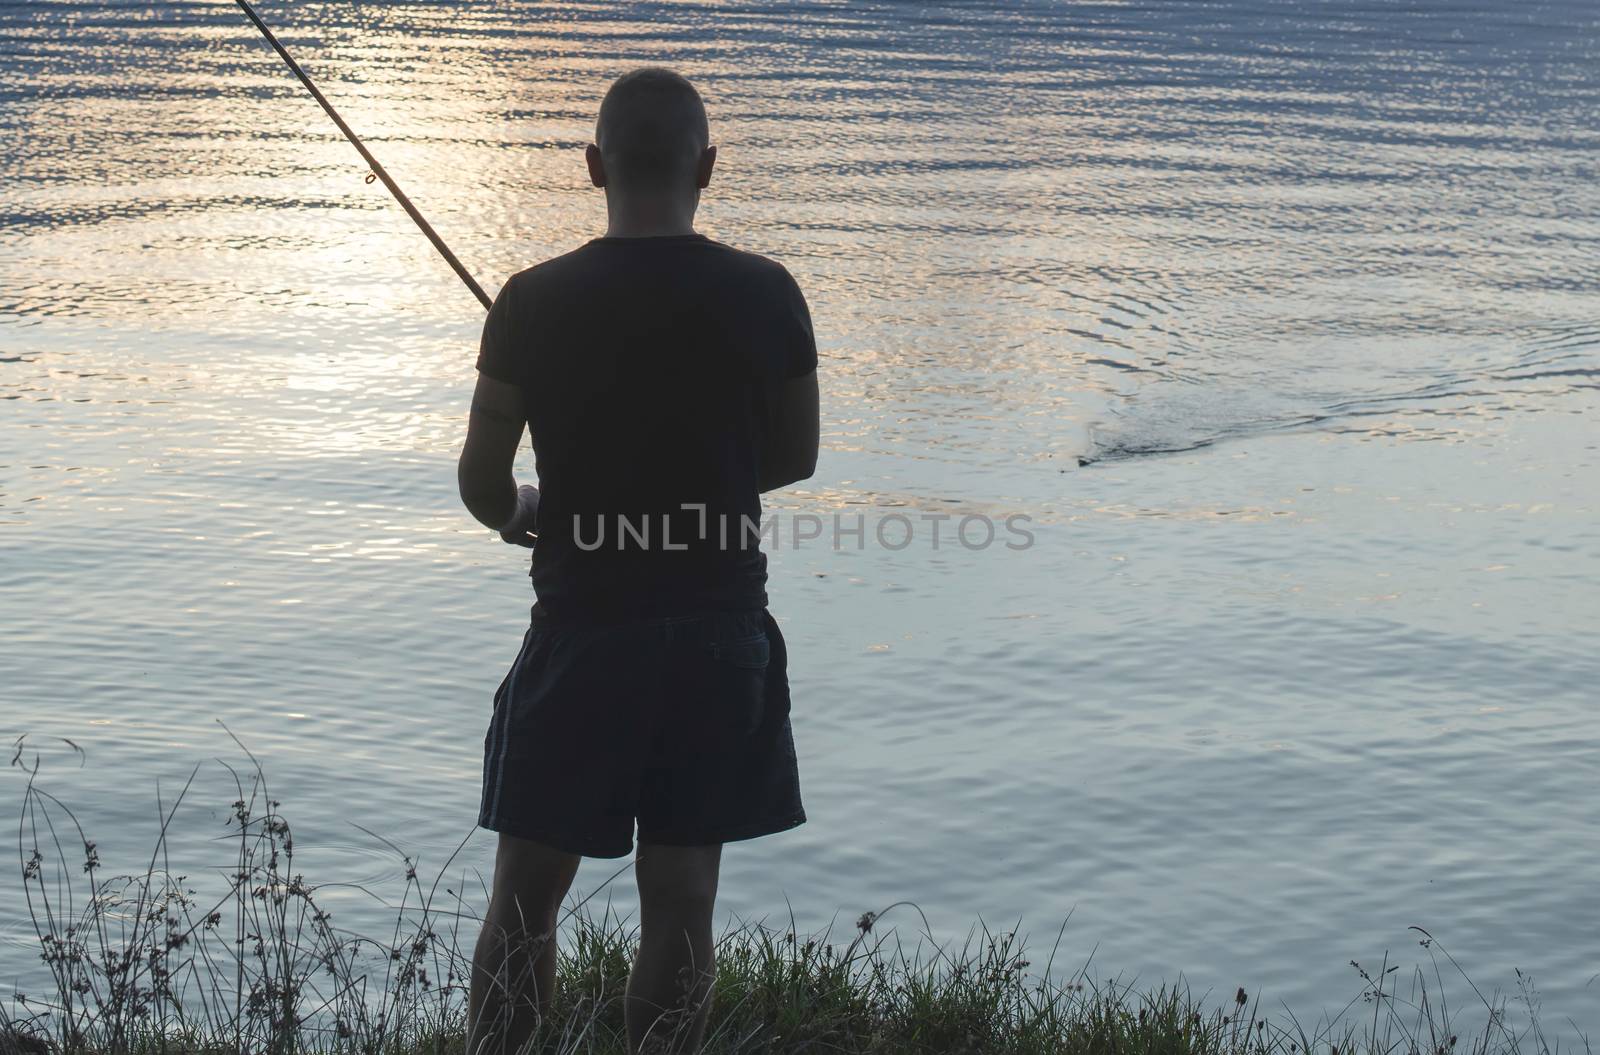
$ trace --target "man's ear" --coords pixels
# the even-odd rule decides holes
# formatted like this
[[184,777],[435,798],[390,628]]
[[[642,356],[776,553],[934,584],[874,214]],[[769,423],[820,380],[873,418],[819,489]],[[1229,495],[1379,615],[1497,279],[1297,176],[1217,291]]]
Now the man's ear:
[[703,152],[697,165],[696,176],[696,188],[702,189],[706,188],[710,181],[716,158],[716,145],[709,145]]
[[595,187],[604,188],[606,184],[606,175],[603,160],[600,149],[594,144],[589,144],[586,148],[585,157],[591,182]]

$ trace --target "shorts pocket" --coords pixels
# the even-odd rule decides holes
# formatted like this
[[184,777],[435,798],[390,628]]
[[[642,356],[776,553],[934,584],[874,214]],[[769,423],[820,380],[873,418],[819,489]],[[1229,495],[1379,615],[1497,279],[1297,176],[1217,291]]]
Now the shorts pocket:
[[494,693],[492,711],[498,716],[506,705],[506,697],[520,671],[528,662],[529,654],[536,646],[542,634],[542,629],[536,622],[526,630],[518,651],[511,664]]
[[715,724],[725,731],[742,736],[755,732],[762,724],[767,693],[766,688],[771,656],[771,643],[763,630],[755,635],[729,640],[714,640],[707,642],[706,687],[710,712],[717,719]]
[[723,663],[740,668],[766,670],[770,662],[771,646],[767,634],[763,631],[747,639],[728,642],[713,641],[707,644],[714,658]]

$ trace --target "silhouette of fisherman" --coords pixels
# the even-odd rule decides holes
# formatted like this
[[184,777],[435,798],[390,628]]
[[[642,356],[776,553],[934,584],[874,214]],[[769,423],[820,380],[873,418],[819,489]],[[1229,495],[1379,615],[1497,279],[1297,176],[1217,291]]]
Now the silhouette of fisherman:
[[[701,97],[686,79],[668,70],[647,67],[625,74],[609,86],[586,157],[591,182],[606,191],[606,235],[514,275],[498,293],[483,330],[468,433],[459,461],[460,494],[471,514],[513,544],[530,546],[534,605],[520,651],[496,692],[488,731],[479,824],[499,833],[490,906],[475,952],[469,1004],[472,1051],[513,1052],[548,1014],[555,977],[557,914],[582,857],[626,857],[637,822],[641,938],[624,1001],[631,1050],[697,1051],[703,1031],[714,969],[711,925],[722,844],[789,829],[805,822],[790,724],[785,643],[766,607],[766,559],[759,546],[760,494],[811,476],[818,446],[816,348],[806,302],[783,265],[697,234],[692,221],[717,159]],[[540,487],[516,484],[511,468],[526,425],[531,435]]]

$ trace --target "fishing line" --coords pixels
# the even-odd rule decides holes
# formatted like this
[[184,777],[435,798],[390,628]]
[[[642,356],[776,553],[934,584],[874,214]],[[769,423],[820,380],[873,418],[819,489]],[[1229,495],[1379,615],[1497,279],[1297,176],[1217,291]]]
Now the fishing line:
[[493,305],[490,298],[372,154],[350,128],[246,0],[235,0],[245,13],[371,168],[365,182],[370,183],[376,178],[381,181],[486,309]]

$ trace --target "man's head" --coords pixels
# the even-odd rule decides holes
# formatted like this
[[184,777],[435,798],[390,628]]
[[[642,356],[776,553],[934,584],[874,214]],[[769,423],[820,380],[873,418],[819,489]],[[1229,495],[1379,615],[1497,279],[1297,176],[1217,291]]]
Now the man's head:
[[645,67],[623,74],[610,87],[600,107],[594,144],[587,149],[588,163],[593,184],[626,194],[646,196],[693,194],[708,184],[716,152],[709,142],[708,122],[702,99],[692,84],[677,73],[658,67]]

